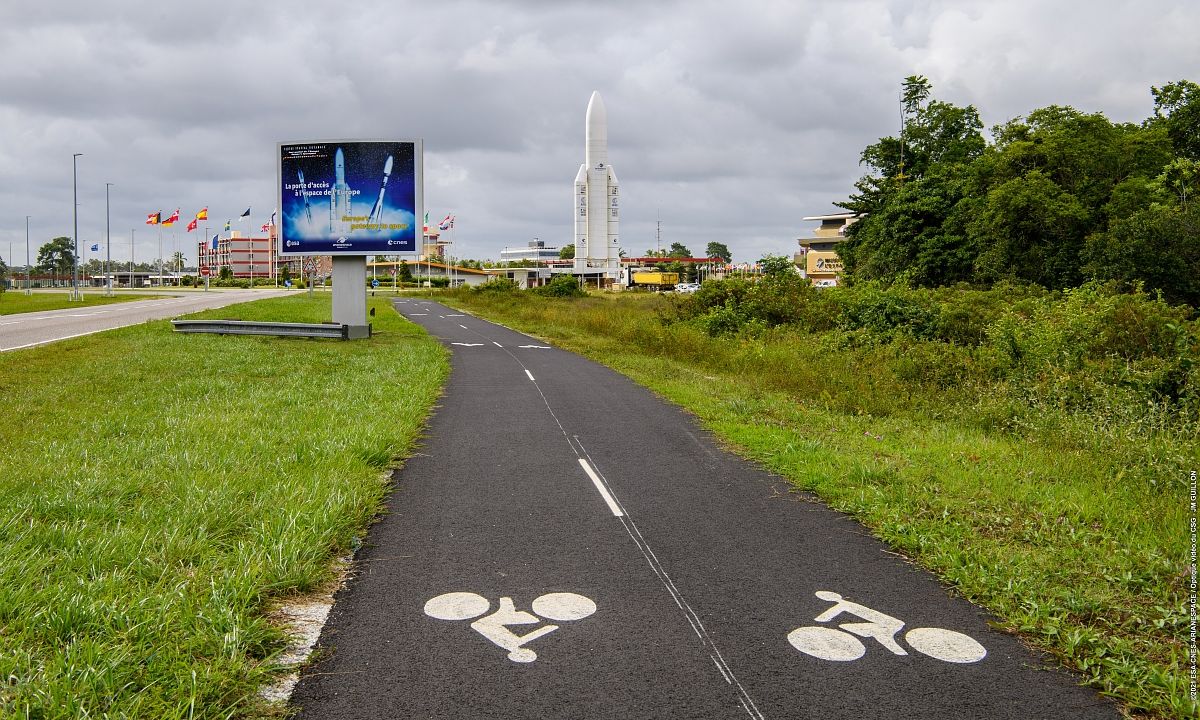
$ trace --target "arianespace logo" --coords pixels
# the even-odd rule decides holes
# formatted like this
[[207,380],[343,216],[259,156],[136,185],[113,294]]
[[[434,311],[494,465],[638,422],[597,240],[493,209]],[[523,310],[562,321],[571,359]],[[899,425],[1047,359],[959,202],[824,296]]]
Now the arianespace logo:
[[352,247],[352,243],[351,243],[344,237],[340,237],[333,243],[333,247],[341,249],[346,248]]

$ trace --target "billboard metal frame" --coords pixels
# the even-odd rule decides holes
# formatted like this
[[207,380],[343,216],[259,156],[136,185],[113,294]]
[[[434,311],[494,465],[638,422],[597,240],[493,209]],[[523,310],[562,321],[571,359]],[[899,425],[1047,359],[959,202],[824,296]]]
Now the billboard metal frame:
[[[277,204],[280,213],[276,242],[277,253],[282,256],[328,255],[339,257],[398,254],[406,252],[420,252],[424,240],[423,233],[424,202],[423,191],[423,141],[419,139],[336,139],[280,142],[276,146]],[[356,154],[368,145],[396,145],[411,145],[413,153],[411,175],[407,178],[398,178],[398,182],[411,180],[413,191],[413,206],[412,247],[392,236],[378,234],[381,229],[372,227],[376,210],[352,216],[356,221],[344,234],[332,231],[322,238],[302,237],[295,230],[284,201],[286,192],[295,192],[297,188],[285,187],[298,179],[284,179],[285,148],[312,147],[327,147],[329,153],[341,153],[343,147]],[[327,174],[304,182],[305,186],[319,185],[319,195],[331,204],[331,214],[338,200],[333,176]],[[359,196],[370,199],[378,188],[378,196],[374,198],[382,210],[385,192],[390,180],[392,161],[389,155],[381,186],[370,187],[370,195],[359,188]],[[343,178],[348,209],[354,203],[351,190]],[[346,173],[346,169],[339,163],[338,172]],[[347,247],[337,248],[339,242],[345,243]],[[352,171],[362,172],[356,166]],[[301,162],[291,157],[291,162]],[[362,231],[356,237],[355,230]],[[332,156],[327,161],[333,163]],[[362,228],[352,227],[361,224]]]

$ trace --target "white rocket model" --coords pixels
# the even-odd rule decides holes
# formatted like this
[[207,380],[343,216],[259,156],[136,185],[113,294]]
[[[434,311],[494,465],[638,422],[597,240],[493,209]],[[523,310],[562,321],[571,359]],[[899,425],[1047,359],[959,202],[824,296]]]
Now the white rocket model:
[[607,120],[605,107],[599,92],[593,92],[587,108],[585,124],[585,163],[580,166],[575,182],[575,212],[574,235],[576,250],[574,268],[576,272],[604,273],[615,278],[619,269],[618,224],[619,220],[618,203],[619,194],[617,177],[608,162],[607,147]]

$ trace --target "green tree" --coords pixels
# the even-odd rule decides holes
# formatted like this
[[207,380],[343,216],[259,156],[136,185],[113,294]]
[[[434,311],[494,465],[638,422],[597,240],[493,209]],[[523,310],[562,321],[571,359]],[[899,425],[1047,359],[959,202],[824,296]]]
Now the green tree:
[[8,288],[9,268],[2,258],[0,261],[0,293],[2,293]]
[[1128,218],[1118,221],[1106,232],[1094,234],[1087,239],[1085,251],[1086,270],[1091,277],[1124,281],[1131,284],[1141,282],[1147,287],[1161,291],[1168,302],[1188,304],[1200,308],[1200,222],[1200,203],[1191,203],[1186,210],[1173,207],[1157,206],[1143,210]]
[[227,281],[233,279],[233,274],[230,265],[222,265],[218,273],[218,279],[222,281]]
[[290,281],[291,277],[290,269],[288,265],[285,264],[280,267],[279,273],[279,282],[285,284]]
[[691,251],[681,243],[677,242],[673,242],[670,247],[669,251],[667,253],[667,257],[680,258],[691,257]]
[[709,242],[706,247],[706,256],[710,258],[718,258],[727,263],[731,261],[732,255],[729,249],[725,244],[718,242]]
[[796,269],[791,258],[783,255],[779,255],[767,254],[759,259],[759,266],[763,275],[768,276],[792,275],[796,274]]
[[411,269],[408,264],[407,261],[402,259],[398,267],[397,276],[399,282],[406,283],[412,283],[414,280]]
[[37,254],[36,267],[43,271],[58,274],[65,274],[73,270],[76,260],[72,238],[59,236],[53,239],[40,247]]
[[1165,84],[1162,88],[1152,87],[1155,116],[1148,123],[1163,126],[1178,156],[1193,160],[1200,160],[1200,85],[1187,79]]
[[1024,279],[1054,289],[1073,287],[1083,280],[1080,258],[1089,217],[1088,210],[1072,195],[1053,182],[1039,170],[1032,170],[1023,177],[1010,180],[989,192],[986,203],[972,227],[984,248],[976,263],[978,278],[988,281],[1010,278]]
[[575,258],[576,247],[575,244],[569,244],[564,246],[560,249],[559,256],[560,259],[569,260]]
[[970,214],[969,196],[972,184],[968,168],[984,154],[986,144],[981,133],[982,123],[975,109],[930,99],[931,87],[923,76],[911,76],[904,81],[902,99],[904,122],[900,138],[886,137],[864,149],[860,161],[873,171],[859,180],[850,200],[840,205],[863,216],[847,232],[847,240],[837,248],[848,275],[858,278],[891,278],[905,273],[920,285],[950,284],[970,277],[976,252],[964,227]]
[[1181,210],[1186,211],[1190,202],[1194,202],[1197,195],[1200,190],[1200,161],[1183,158],[1177,158],[1165,166],[1162,173],[1156,177],[1153,186],[1169,198],[1172,204],[1177,205]]

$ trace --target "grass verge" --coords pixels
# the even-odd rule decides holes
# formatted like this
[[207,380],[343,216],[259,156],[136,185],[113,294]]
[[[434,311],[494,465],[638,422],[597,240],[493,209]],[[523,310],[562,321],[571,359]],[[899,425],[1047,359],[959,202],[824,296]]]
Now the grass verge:
[[17,289],[0,293],[0,315],[8,315],[22,313],[49,311],[70,308],[77,308],[133,301],[155,299],[161,297],[157,295],[119,294],[109,297],[95,293],[82,293],[82,300],[74,301],[69,299],[69,291],[57,292],[40,291],[27,295]]
[[1084,682],[1121,701],[1131,716],[1159,718],[1196,717],[1197,707],[1188,699],[1187,582],[1188,472],[1200,466],[1194,433],[1162,427],[1105,426],[1045,407],[1009,408],[998,387],[942,387],[921,383],[905,370],[913,355],[888,347],[857,351],[822,341],[816,335],[783,331],[758,336],[711,337],[691,325],[659,323],[664,300],[645,296],[595,296],[578,301],[542,299],[523,293],[455,292],[442,297],[453,305],[550,340],[610,366],[686,408],[735,449],[862,521],[880,538],[934,572],[964,596],[996,613],[1006,629],[1053,653]]
[[[283,647],[283,637],[264,617],[271,601],[316,589],[330,579],[330,556],[346,552],[379,510],[388,485],[388,468],[409,452],[449,370],[445,350],[378,300],[373,339],[348,343],[281,338],[176,334],[165,320],[0,355],[0,398],[5,415],[0,434],[0,717],[226,718],[260,712],[256,691],[274,672],[269,659]],[[329,320],[330,297],[268,299],[203,313],[200,317],[316,322]]]

